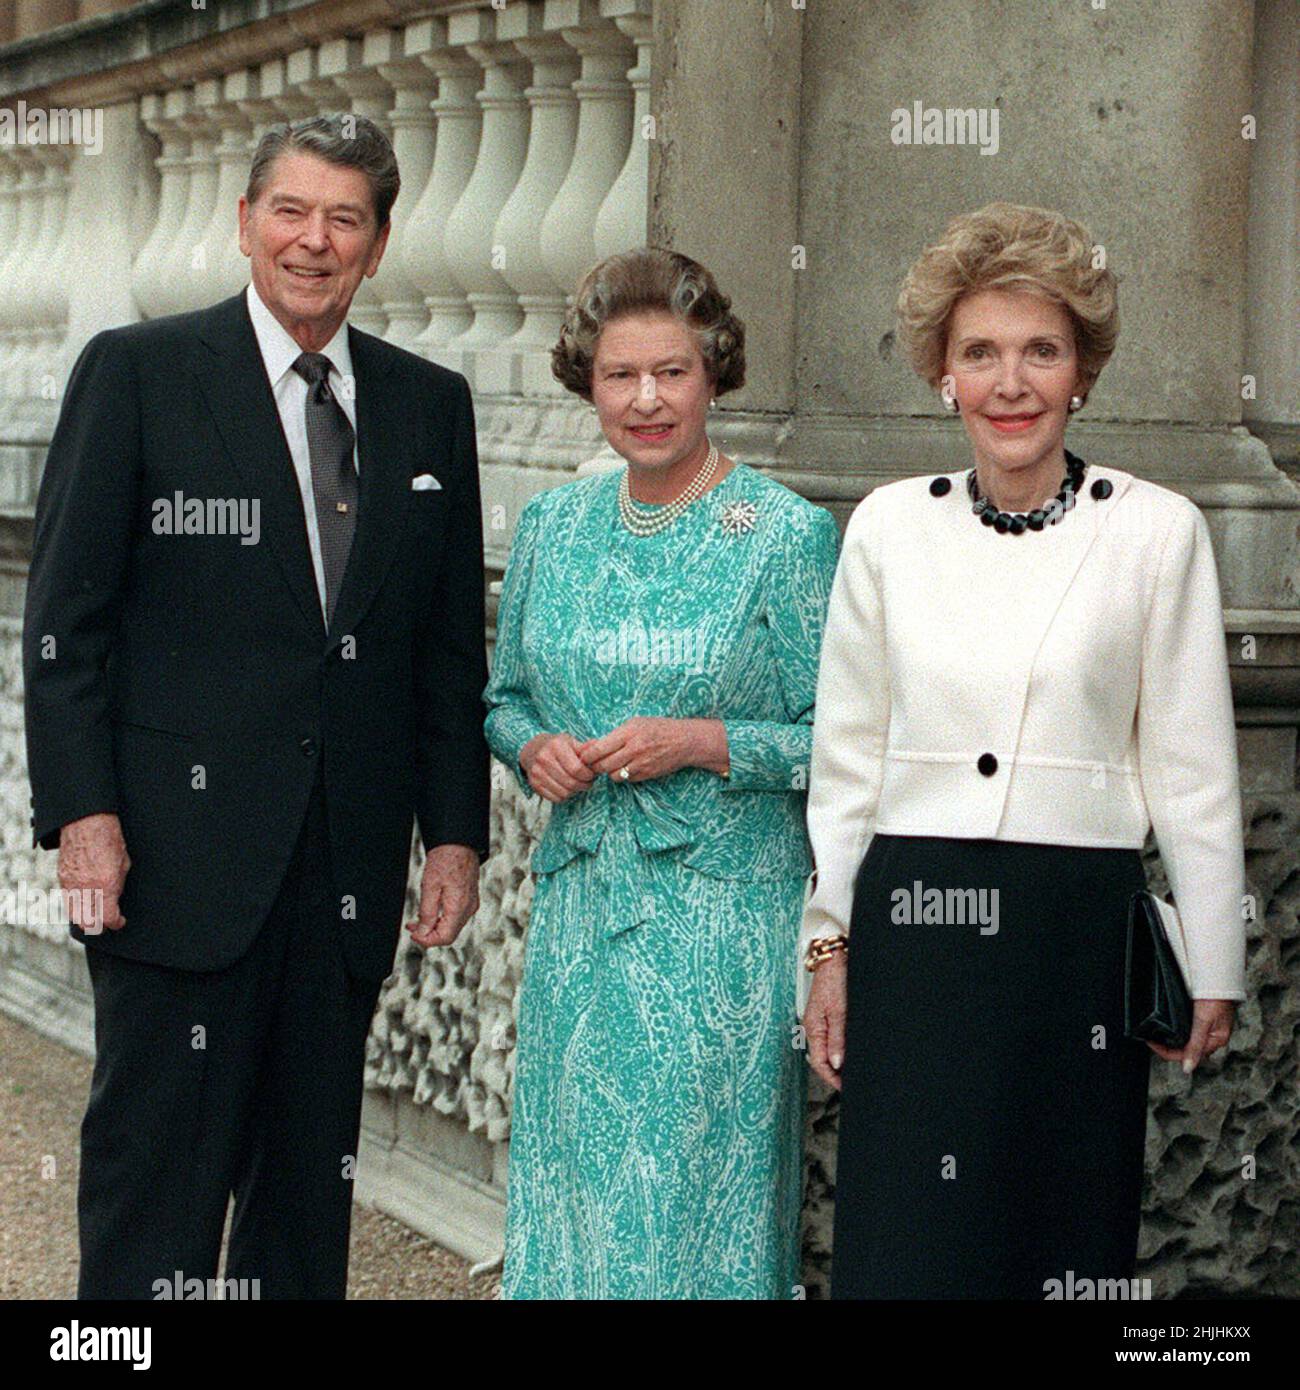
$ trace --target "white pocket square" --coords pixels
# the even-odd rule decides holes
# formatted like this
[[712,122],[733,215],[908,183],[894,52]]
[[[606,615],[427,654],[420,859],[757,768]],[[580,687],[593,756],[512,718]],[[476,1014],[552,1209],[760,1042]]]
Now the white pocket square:
[[433,474],[428,473],[412,477],[411,489],[416,491],[437,490],[441,489],[441,484]]

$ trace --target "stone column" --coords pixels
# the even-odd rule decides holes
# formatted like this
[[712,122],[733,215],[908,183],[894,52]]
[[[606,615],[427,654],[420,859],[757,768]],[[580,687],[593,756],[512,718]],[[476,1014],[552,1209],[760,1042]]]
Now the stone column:
[[255,90],[256,74],[241,69],[221,79],[211,107],[211,117],[219,136],[215,153],[217,175],[211,215],[193,254],[203,264],[204,302],[214,302],[238,291],[247,281],[246,260],[238,250],[238,198],[246,187],[249,161],[248,147],[250,127],[243,103]]
[[[797,245],[799,241],[801,99],[816,101],[823,70],[804,76],[804,34],[810,15],[789,5],[698,5],[686,0],[656,0],[650,107],[658,128],[650,145],[649,242],[673,247],[707,264],[752,330],[747,343],[747,386],[720,402],[719,422],[737,409],[788,412],[795,404]],[[856,42],[872,44],[876,28],[857,6],[832,1],[833,19]],[[845,115],[861,110],[864,90],[854,60],[843,63]],[[746,444],[746,462],[773,462],[774,441],[760,432],[751,442],[742,432],[730,438]],[[859,182],[841,195],[852,207],[874,201],[874,190]],[[838,262],[850,284],[858,268],[850,268],[842,241]],[[827,158],[849,137],[829,133]],[[698,61],[698,55],[718,55],[718,61]]]
[[18,187],[20,176],[20,165],[9,147],[0,145],[0,249],[0,287],[0,341],[7,321],[7,282],[4,276],[4,265],[12,252],[18,221]]
[[27,366],[26,392],[35,418],[47,416],[51,429],[61,388],[59,373],[60,346],[66,331],[69,283],[80,269],[80,262],[87,258],[87,247],[80,248],[75,258],[68,250],[69,223],[66,214],[72,162],[87,157],[67,146],[46,144],[37,151],[47,168],[40,243],[35,262],[29,269],[33,311],[29,328],[30,356]]
[[63,180],[59,166],[64,153],[49,145],[15,146],[15,151],[22,151],[29,175],[20,185],[20,194],[25,194],[25,219],[19,230],[23,251],[11,262],[13,318],[9,336],[14,351],[5,365],[4,395],[12,401],[15,415],[25,415],[39,367],[39,344],[47,312],[45,265],[58,242]]
[[[314,70],[311,50],[301,50],[287,58],[277,58],[263,63],[259,69],[259,88],[263,98],[268,101],[278,114],[278,119],[290,123],[316,113],[319,109],[317,102],[300,89],[299,84],[311,76]],[[290,72],[290,59],[294,59],[294,73]]]
[[528,134],[528,109],[523,93],[526,72],[521,54],[512,43],[473,43],[467,49],[485,70],[484,84],[477,97],[483,112],[483,129],[474,171],[447,222],[443,246],[455,281],[465,290],[475,321],[437,356],[438,362],[465,373],[473,384],[476,350],[495,346],[517,330],[522,320],[515,293],[496,267],[499,253],[492,236],[497,217],[508,200],[524,167]]
[[500,272],[517,296],[525,318],[519,330],[496,347],[479,353],[477,383],[481,390],[494,393],[545,392],[559,388],[551,376],[549,354],[559,332],[565,301],[564,288],[554,279],[541,254],[540,231],[571,166],[577,130],[577,103],[572,89],[579,72],[579,61],[560,35],[515,39],[517,48],[533,65],[533,82],[525,90],[531,112],[527,158],[520,178],[496,221],[492,241],[500,251]]
[[28,327],[32,310],[29,271],[38,249],[43,201],[44,172],[34,146],[24,143],[8,147],[7,155],[17,169],[15,230],[9,253],[0,264],[0,292],[3,296],[4,309],[0,322],[0,394],[7,423],[12,420],[24,393],[25,368],[29,359]]
[[99,330],[138,320],[139,315],[132,292],[132,248],[155,226],[152,210],[157,201],[152,142],[134,101],[105,107],[103,152],[93,157],[82,156],[75,161],[67,214],[68,225],[76,231],[71,248],[77,264],[76,274],[68,277],[68,317],[63,359],[63,380],[84,343]]
[[178,313],[201,307],[211,299],[206,257],[203,239],[213,215],[218,182],[217,141],[219,130],[215,111],[221,100],[219,79],[204,79],[195,85],[192,104],[177,120],[190,137],[190,152],[185,161],[189,176],[184,216],[161,260],[155,298],[162,314]]
[[0,238],[0,432],[7,425],[11,410],[10,399],[16,397],[16,367],[22,356],[19,334],[24,322],[25,308],[21,292],[20,272],[32,248],[39,211],[35,193],[40,173],[30,147],[22,145],[0,147],[0,165],[3,169],[3,234]]
[[480,139],[482,115],[476,96],[481,80],[481,67],[467,52],[446,42],[446,21],[429,19],[407,31],[406,52],[415,52],[437,77],[437,95],[430,105],[435,121],[434,161],[428,182],[404,229],[401,251],[409,276],[423,295],[430,320],[414,342],[415,349],[431,360],[439,360],[448,343],[467,329],[473,318],[464,292],[454,276],[445,241],[447,223],[474,171]]
[[193,101],[190,92],[181,88],[162,94],[147,94],[140,100],[140,120],[160,141],[160,153],[154,162],[160,179],[156,220],[151,234],[136,258],[131,278],[135,301],[143,317],[152,318],[166,313],[171,297],[164,282],[166,260],[174,245],[187,205],[190,167],[188,157],[189,137],[183,121]]
[[[605,199],[597,216],[595,231],[596,253],[600,258],[644,245],[647,239],[647,196],[649,177],[649,151],[655,134],[650,109],[651,64],[654,39],[650,14],[637,12],[615,20],[618,28],[636,42],[637,65],[626,75],[634,93],[634,116],[628,155],[622,170]],[[639,7],[643,0],[635,0]]]
[[603,204],[625,164],[630,144],[633,109],[632,94],[627,78],[634,47],[612,24],[595,27],[562,30],[564,37],[582,57],[581,77],[573,87],[579,103],[578,128],[574,152],[567,174],[548,211],[541,230],[541,252],[551,276],[571,295],[582,275],[598,258],[595,240],[596,221]]
[[373,42],[379,75],[393,88],[393,106],[386,115],[403,185],[392,212],[389,241],[375,281],[388,322],[387,340],[411,350],[430,317],[420,288],[406,266],[403,254],[406,230],[430,180],[434,160],[435,126],[429,103],[438,81],[417,55],[407,56],[402,31],[388,30],[367,38],[367,56]]

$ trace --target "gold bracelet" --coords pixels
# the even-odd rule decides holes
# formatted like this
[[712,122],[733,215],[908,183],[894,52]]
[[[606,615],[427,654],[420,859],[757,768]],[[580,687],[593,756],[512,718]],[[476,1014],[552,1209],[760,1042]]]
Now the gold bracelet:
[[810,945],[805,956],[805,968],[810,972],[815,972],[818,967],[837,952],[848,952],[848,938],[843,932],[832,936],[817,938]]

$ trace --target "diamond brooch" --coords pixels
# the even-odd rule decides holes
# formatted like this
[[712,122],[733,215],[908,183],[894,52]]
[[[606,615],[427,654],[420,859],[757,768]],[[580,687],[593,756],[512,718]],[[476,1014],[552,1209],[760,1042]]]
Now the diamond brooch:
[[732,537],[754,530],[757,518],[757,512],[753,503],[744,499],[726,503],[720,510],[720,522],[724,534]]

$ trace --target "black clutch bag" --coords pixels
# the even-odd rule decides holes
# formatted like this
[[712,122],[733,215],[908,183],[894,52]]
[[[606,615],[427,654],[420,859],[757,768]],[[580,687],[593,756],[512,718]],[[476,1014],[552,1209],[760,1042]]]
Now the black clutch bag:
[[1178,1049],[1186,1045],[1191,1031],[1193,1008],[1184,970],[1187,955],[1180,920],[1176,908],[1143,889],[1131,896],[1127,928],[1124,1016],[1126,1037]]

